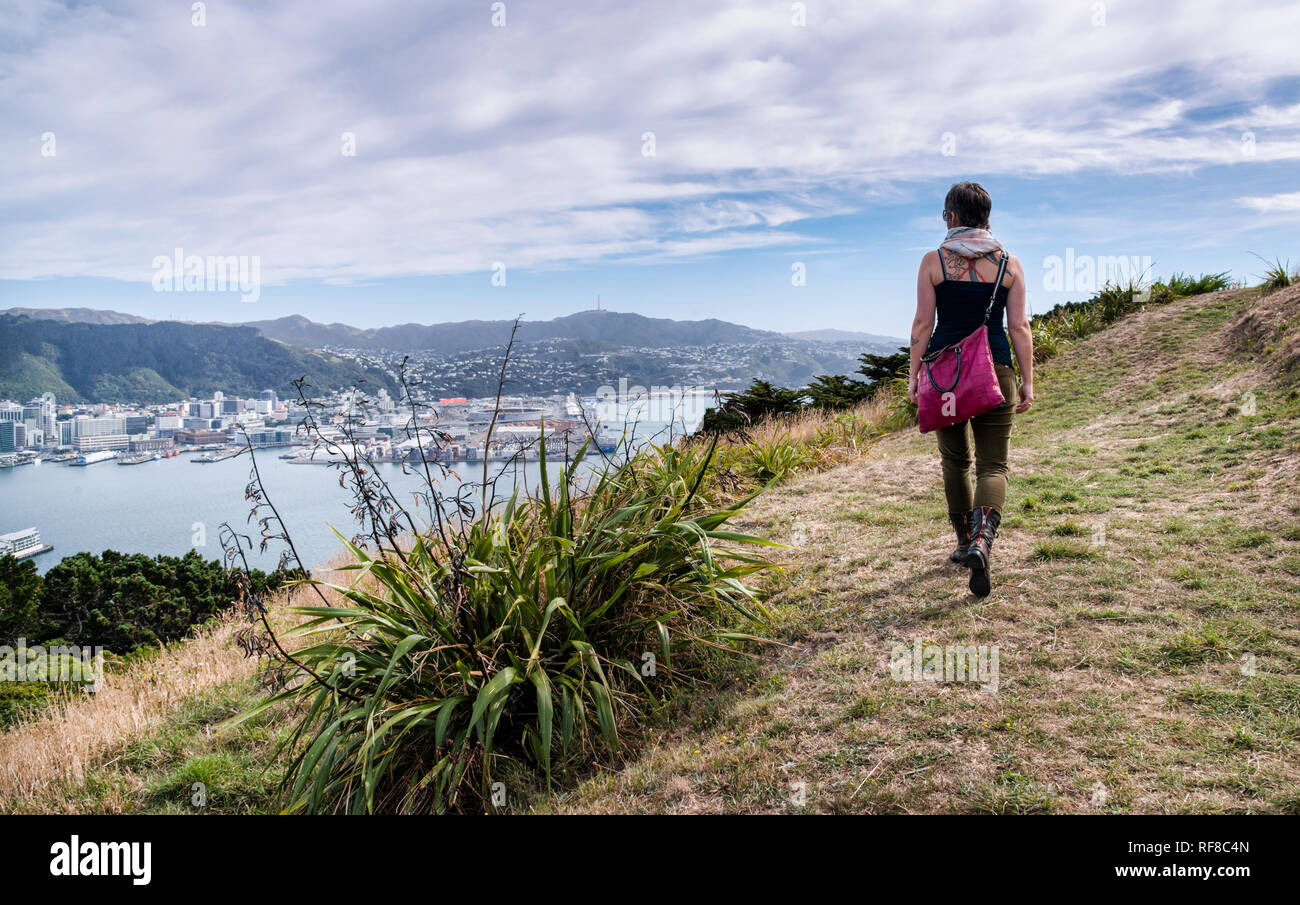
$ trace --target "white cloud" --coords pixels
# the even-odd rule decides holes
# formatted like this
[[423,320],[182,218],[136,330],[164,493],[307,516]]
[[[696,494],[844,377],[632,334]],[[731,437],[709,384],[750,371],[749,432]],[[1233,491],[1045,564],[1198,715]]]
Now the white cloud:
[[1243,197],[1238,199],[1238,203],[1243,206],[1248,207],[1260,213],[1275,213],[1300,212],[1300,192],[1293,192],[1260,197]]
[[[333,281],[487,270],[495,260],[520,268],[608,258],[677,258],[748,248],[809,245],[800,222],[896,199],[899,185],[962,173],[1031,175],[1147,173],[1300,158],[1296,106],[1257,97],[1261,84],[1300,73],[1292,37],[1300,28],[1300,6],[1241,1],[1227,18],[1209,5],[1178,3],[1158,11],[1120,0],[1107,4],[1107,25],[1093,27],[1090,4],[1004,4],[812,2],[807,28],[791,26],[789,4],[662,0],[653,4],[592,4],[511,0],[506,28],[492,28],[488,4],[285,2],[268,9],[208,3],[206,28],[191,27],[189,8],[136,0],[104,7],[24,3],[5,15],[0,140],[7,171],[0,188],[0,278],[82,275],[147,280],[151,259],[180,245],[197,254],[259,254],[265,283],[313,277]],[[1232,105],[1251,112],[1215,120],[1192,115],[1200,108]],[[57,157],[40,156],[40,135],[57,136]],[[1259,130],[1250,159],[1242,155],[1240,132]],[[341,133],[356,134],[357,157],[340,154]],[[957,157],[940,156],[940,135],[955,134]],[[644,132],[655,133],[655,157],[642,155]]]

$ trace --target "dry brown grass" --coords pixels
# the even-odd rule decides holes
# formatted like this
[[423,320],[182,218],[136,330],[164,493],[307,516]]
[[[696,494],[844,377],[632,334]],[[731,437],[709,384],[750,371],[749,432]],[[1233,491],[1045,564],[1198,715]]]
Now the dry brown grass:
[[746,431],[747,436],[761,445],[769,445],[783,437],[796,443],[807,444],[812,442],[838,418],[849,416],[870,424],[878,424],[886,420],[893,397],[889,389],[884,389],[872,398],[850,409],[839,412],[828,412],[811,408],[791,417],[776,419],[765,419]]
[[228,619],[201,629],[192,639],[165,647],[148,661],[119,674],[106,674],[97,693],[84,694],[29,721],[18,724],[0,736],[0,811],[11,812],[26,802],[44,799],[58,784],[81,781],[87,769],[99,763],[118,747],[158,723],[186,697],[251,673],[255,665],[232,644],[235,621]]
[[[197,629],[191,638],[162,647],[156,654],[119,672],[106,672],[96,693],[79,693],[62,706],[53,707],[0,733],[0,814],[29,809],[69,810],[58,801],[63,792],[82,780],[88,770],[106,761],[122,746],[160,724],[188,698],[253,674],[259,661],[248,658],[234,642],[234,633],[246,623],[233,613],[218,620]],[[299,587],[276,596],[270,604],[272,626],[280,633],[292,623],[289,608],[320,602],[311,590]],[[319,573],[326,580],[338,580],[341,556]]]

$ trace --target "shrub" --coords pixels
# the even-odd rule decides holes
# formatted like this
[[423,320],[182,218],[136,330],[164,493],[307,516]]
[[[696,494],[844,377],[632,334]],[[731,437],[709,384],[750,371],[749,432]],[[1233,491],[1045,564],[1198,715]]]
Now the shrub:
[[1167,288],[1174,298],[1224,290],[1232,286],[1229,271],[1211,274],[1204,274],[1196,278],[1179,273],[1173,274],[1167,282]]
[[[193,549],[181,557],[124,554],[109,550],[98,556],[83,552],[64,558],[46,574],[37,587],[35,628],[28,627],[28,640],[59,638],[72,645],[101,646],[119,653],[184,637],[190,629],[230,606],[236,595],[236,586],[219,561],[206,561]],[[260,590],[270,587],[281,579],[253,571],[249,577]]]
[[805,447],[793,441],[788,434],[780,434],[762,442],[749,442],[743,448],[742,471],[756,484],[766,484],[783,478],[798,470],[808,462],[809,455]]
[[852,412],[840,414],[816,428],[813,444],[817,449],[840,448],[855,452],[863,450],[872,442],[882,436],[882,430],[878,424]]
[[917,405],[911,401],[908,395],[908,378],[906,370],[901,370],[889,382],[882,391],[882,395],[886,400],[886,415],[881,424],[882,429],[893,432],[917,423]]
[[1061,336],[1059,328],[1053,320],[1044,318],[1031,321],[1031,332],[1034,352],[1033,357],[1036,362],[1045,360],[1057,354],[1067,341]]
[[544,455],[539,493],[512,496],[504,507],[457,530],[415,537],[407,550],[374,555],[345,541],[356,560],[350,585],[328,585],[344,604],[304,608],[296,636],[310,642],[291,656],[304,670],[295,682],[267,699],[252,714],[287,699],[304,704],[289,744],[296,752],[284,781],[291,808],[319,812],[435,812],[481,806],[502,760],[531,765],[549,778],[617,749],[621,736],[718,655],[749,635],[734,629],[758,623],[764,614],[745,578],[768,565],[764,559],[733,548],[766,542],[727,530],[725,525],[752,497],[724,506],[708,505],[702,492],[717,440],[704,449],[652,448],[601,470],[585,487],[579,480],[582,453],[551,484]]
[[1270,266],[1268,261],[1259,255],[1255,255],[1268,266],[1264,274],[1260,277],[1263,281],[1259,287],[1264,295],[1286,288],[1300,281],[1300,272],[1291,268],[1289,258],[1285,263],[1278,257]]
[[1065,330],[1071,338],[1076,339],[1084,338],[1096,329],[1097,321],[1095,313],[1089,308],[1085,307],[1069,313],[1062,313],[1062,324]]
[[20,638],[35,638],[39,630],[39,604],[42,584],[35,565],[30,559],[20,560],[7,554],[0,557],[0,643],[12,645]]
[[1139,307],[1137,300],[1138,289],[1133,285],[1122,287],[1115,284],[1107,284],[1098,293],[1093,303],[1098,318],[1102,324],[1110,324],[1125,314]]

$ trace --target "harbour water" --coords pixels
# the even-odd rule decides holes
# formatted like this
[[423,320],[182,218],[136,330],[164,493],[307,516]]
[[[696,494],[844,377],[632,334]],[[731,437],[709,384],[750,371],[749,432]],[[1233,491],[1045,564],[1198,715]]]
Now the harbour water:
[[[65,557],[79,552],[101,553],[108,549],[126,553],[181,555],[194,548],[206,559],[222,558],[220,525],[224,522],[254,539],[254,549],[249,555],[250,566],[274,569],[282,547],[272,546],[265,555],[257,552],[258,528],[248,521],[250,506],[244,495],[251,476],[247,454],[206,464],[191,463],[196,454],[188,453],[127,467],[110,460],[82,467],[50,462],[0,469],[0,533],[37,526],[43,542],[54,549],[31,558],[42,575]],[[286,448],[259,449],[256,459],[267,491],[283,518],[300,555],[308,566],[326,564],[343,549],[329,527],[350,538],[360,527],[351,514],[351,495],[339,485],[340,470],[328,465],[295,465],[279,458]],[[424,487],[422,478],[397,463],[379,464],[380,473],[414,515],[420,508],[413,495]],[[537,462],[511,465],[497,483],[498,495],[508,495],[518,480],[535,489],[541,474]],[[453,474],[440,482],[440,489],[451,495],[463,482],[482,483],[483,463],[452,464]],[[635,432],[638,437],[666,438],[666,424],[642,421]],[[504,463],[490,462],[489,477],[496,475]]]
[[[43,575],[63,557],[79,552],[102,553],[106,548],[126,553],[181,555],[192,548],[208,559],[221,559],[220,525],[224,522],[257,540],[257,527],[247,521],[250,505],[244,497],[250,470],[247,455],[209,464],[191,464],[189,454],[125,468],[111,461],[81,468],[51,462],[0,470],[0,527],[9,530],[38,526],[42,541],[54,549],[31,559]],[[342,549],[330,526],[349,538],[359,526],[350,513],[351,495],[337,484],[340,472],[334,467],[293,465],[277,458],[282,449],[259,450],[257,461],[268,493],[283,517],[300,554],[309,566],[326,563]],[[414,514],[413,493],[423,488],[423,480],[396,464],[380,464],[380,473]],[[507,471],[498,484],[498,493],[509,493],[517,479],[536,486],[540,466],[531,461]],[[461,480],[478,484],[482,479],[482,463],[453,465],[454,474],[440,483],[443,490],[454,492]],[[250,553],[250,565],[267,570],[275,566],[280,550],[272,547],[266,554]],[[489,475],[495,475],[502,463],[489,463]]]

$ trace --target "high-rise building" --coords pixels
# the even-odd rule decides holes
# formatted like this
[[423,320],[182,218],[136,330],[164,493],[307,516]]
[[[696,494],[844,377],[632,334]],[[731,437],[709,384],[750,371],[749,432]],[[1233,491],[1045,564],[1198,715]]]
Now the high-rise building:
[[83,452],[111,449],[127,449],[129,445],[129,438],[126,431],[126,418],[121,416],[106,416],[98,417],[78,416],[73,423],[73,446],[76,451]]
[[[24,420],[28,420],[27,411],[31,412],[31,420],[35,421],[34,428],[41,431],[46,443],[52,443],[57,435],[55,426],[56,416],[55,402],[52,394],[47,394],[42,397],[34,398],[27,403],[24,414]],[[29,426],[29,433],[33,430],[33,426]]]
[[26,431],[24,423],[18,420],[6,419],[0,421],[0,453],[10,453],[19,451],[26,446]]
[[183,424],[183,420],[181,416],[177,415],[160,415],[156,417],[155,426],[155,433],[160,437],[171,437],[175,431],[182,428]]

